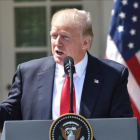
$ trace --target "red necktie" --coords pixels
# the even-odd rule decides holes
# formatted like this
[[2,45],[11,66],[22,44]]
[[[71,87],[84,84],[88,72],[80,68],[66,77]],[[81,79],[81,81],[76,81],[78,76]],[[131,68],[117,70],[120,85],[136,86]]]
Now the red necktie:
[[[69,93],[70,85],[70,80],[69,76],[67,76],[64,81],[61,94],[60,107],[60,115],[62,115],[66,113],[69,113],[70,109],[70,91]],[[75,114],[76,112],[76,105],[75,94],[75,90],[73,87],[73,110]],[[74,88],[74,85],[73,86]]]

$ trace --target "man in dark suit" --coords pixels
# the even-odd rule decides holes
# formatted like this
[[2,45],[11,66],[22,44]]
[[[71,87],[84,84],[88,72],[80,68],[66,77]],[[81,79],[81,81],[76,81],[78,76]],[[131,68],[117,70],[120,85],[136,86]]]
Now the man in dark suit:
[[74,74],[74,81],[76,96],[76,113],[80,114],[86,118],[104,118],[127,117],[132,117],[133,113],[132,111],[128,93],[127,88],[127,82],[128,72],[127,68],[120,64],[113,61],[95,57],[89,54],[87,50],[90,48],[92,41],[93,36],[92,29],[92,24],[89,12],[82,11],[75,9],[67,9],[59,11],[54,15],[52,19],[51,30],[50,34],[51,36],[52,52],[53,56],[48,57],[30,61],[19,65],[13,79],[13,83],[10,91],[8,99],[3,102],[0,106],[0,128],[2,129],[5,120],[42,120],[56,119],[60,114],[60,102],[62,86],[64,81],[65,75],[63,65],[63,61],[66,56],[70,56],[74,59],[74,63],[76,71]]

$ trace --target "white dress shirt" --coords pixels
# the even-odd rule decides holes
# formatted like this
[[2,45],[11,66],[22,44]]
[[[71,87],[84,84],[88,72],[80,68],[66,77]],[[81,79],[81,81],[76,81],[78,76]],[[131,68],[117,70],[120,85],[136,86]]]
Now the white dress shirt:
[[[55,74],[54,84],[53,93],[52,110],[52,118],[53,120],[57,119],[60,115],[60,104],[61,92],[63,84],[65,77],[64,68],[63,66],[56,63]],[[88,59],[87,52],[86,54],[82,61],[81,61],[77,64],[75,65],[75,69],[76,73],[74,73],[73,78],[74,86],[75,86],[76,102],[76,114],[79,114],[80,109],[80,105],[82,92],[84,80],[85,78],[86,70]]]

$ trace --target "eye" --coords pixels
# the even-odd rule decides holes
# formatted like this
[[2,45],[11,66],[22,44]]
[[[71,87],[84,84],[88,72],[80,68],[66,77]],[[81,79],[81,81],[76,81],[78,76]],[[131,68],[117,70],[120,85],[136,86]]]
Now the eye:
[[69,40],[69,37],[65,35],[62,36],[62,37],[67,40],[68,38]]
[[57,34],[53,34],[50,36],[54,39],[56,39],[58,35]]

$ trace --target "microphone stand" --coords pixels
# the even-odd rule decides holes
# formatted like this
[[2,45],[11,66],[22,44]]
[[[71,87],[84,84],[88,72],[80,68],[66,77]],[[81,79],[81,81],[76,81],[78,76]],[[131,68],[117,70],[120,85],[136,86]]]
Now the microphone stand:
[[73,79],[74,67],[72,63],[70,62],[72,61],[69,61],[70,67],[69,77],[70,79],[70,90],[69,88],[70,92],[70,109],[69,113],[74,113],[73,108]]

